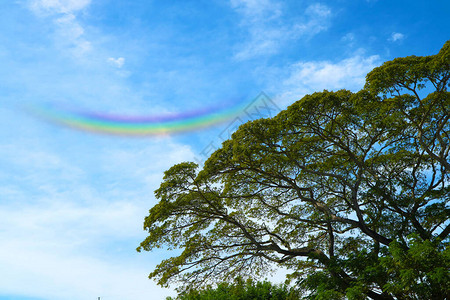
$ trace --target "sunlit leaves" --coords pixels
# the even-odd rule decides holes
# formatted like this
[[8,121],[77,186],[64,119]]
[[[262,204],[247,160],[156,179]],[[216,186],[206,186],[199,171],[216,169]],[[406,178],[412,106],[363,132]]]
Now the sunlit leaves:
[[450,179],[450,95],[447,91],[449,76],[450,43],[446,43],[439,54],[432,56],[398,58],[368,73],[366,89],[356,93],[344,90],[335,92],[325,91],[306,96],[272,118],[252,121],[242,125],[206,162],[200,171],[195,163],[181,163],[168,170],[160,187],[155,193],[160,202],[151,209],[143,227],[150,233],[139,249],[148,250],[162,246],[182,251],[179,256],[164,260],[150,275],[162,285],[180,283],[181,289],[187,290],[218,281],[228,281],[237,276],[250,277],[266,274],[273,265],[281,265],[293,272],[290,276],[308,299],[395,299],[440,299],[449,292],[448,281],[450,265],[448,258]]

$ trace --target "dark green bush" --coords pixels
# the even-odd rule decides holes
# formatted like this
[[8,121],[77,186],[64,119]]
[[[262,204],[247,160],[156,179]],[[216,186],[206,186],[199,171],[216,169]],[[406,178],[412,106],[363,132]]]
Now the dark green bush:
[[251,280],[244,281],[243,279],[237,278],[233,284],[227,283],[221,283],[216,286],[218,287],[207,286],[206,288],[199,290],[190,290],[186,293],[182,293],[175,298],[169,297],[165,300],[295,300],[300,299],[298,292],[292,288],[284,284],[273,284],[267,281],[263,281],[255,282]]

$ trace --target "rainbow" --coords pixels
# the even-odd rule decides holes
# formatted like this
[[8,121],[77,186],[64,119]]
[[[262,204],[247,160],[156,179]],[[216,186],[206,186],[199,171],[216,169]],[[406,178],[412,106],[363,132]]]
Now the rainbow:
[[127,136],[153,136],[174,134],[193,131],[205,128],[219,124],[229,120],[241,114],[247,104],[240,101],[233,101],[225,104],[179,113],[171,113],[160,115],[126,115],[110,114],[91,112],[54,105],[25,106],[25,110],[35,116],[47,121],[63,126],[79,130],[96,133],[105,134]]

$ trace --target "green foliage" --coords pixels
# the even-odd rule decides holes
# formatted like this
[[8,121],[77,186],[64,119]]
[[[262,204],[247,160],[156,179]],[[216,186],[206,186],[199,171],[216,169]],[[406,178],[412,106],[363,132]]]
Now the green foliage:
[[389,278],[384,287],[385,290],[394,294],[405,294],[410,299],[415,299],[415,297],[422,299],[444,299],[448,294],[450,290],[450,275],[449,271],[450,261],[450,249],[447,243],[432,242],[428,240],[423,241],[415,234],[408,237],[408,249],[405,251],[404,247],[396,241],[391,243],[389,252],[393,255],[381,258],[381,265],[384,267]]
[[247,278],[265,276],[273,266],[282,266],[290,271],[289,279],[295,281],[304,299],[444,299],[450,294],[449,277],[450,264],[448,247],[450,230],[450,92],[450,41],[434,56],[398,58],[382,65],[368,74],[365,89],[356,93],[344,90],[333,92],[325,91],[305,96],[271,119],[261,119],[244,124],[210,157],[200,171],[195,163],[180,163],[166,171],[163,182],[155,194],[160,202],[151,209],[143,225],[149,234],[137,250],[149,251],[155,248],[182,249],[181,254],[162,261],[150,275],[162,286],[177,282],[184,292],[241,276]]
[[250,280],[245,281],[238,277],[233,284],[223,283],[218,284],[216,288],[209,286],[200,290],[190,290],[177,296],[178,297],[174,299],[168,296],[167,300],[295,300],[300,299],[297,291],[283,284],[275,285],[267,281],[259,282],[254,282]]

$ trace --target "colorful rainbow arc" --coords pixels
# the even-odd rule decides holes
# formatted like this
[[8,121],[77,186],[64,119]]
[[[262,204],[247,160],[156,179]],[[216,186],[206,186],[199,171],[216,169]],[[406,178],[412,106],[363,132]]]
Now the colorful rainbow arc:
[[241,102],[234,101],[226,105],[219,105],[198,110],[181,113],[177,113],[161,115],[133,116],[129,116],[97,113],[64,108],[53,105],[39,106],[28,106],[24,108],[35,116],[59,125],[85,131],[104,134],[128,136],[150,136],[174,134],[193,131],[209,127],[226,121],[239,115],[244,109],[246,104]]

